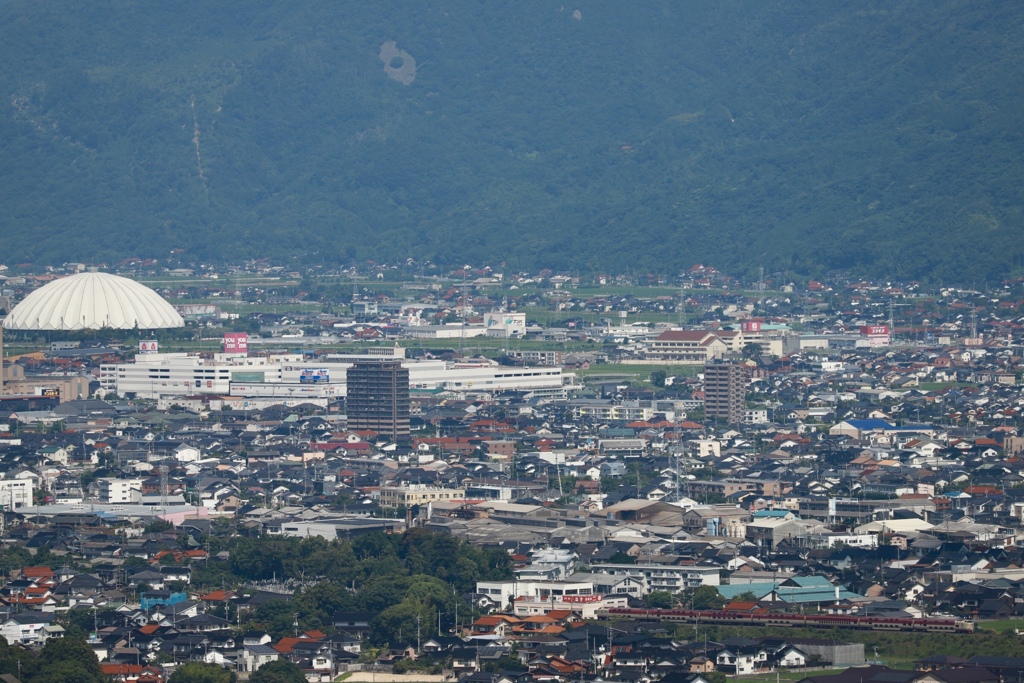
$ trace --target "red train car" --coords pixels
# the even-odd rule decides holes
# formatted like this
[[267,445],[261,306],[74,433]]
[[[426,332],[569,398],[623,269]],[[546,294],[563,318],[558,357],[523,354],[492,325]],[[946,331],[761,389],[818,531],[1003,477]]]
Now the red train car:
[[655,620],[697,624],[701,623],[782,627],[807,627],[830,628],[836,627],[875,630],[940,632],[951,633],[973,633],[975,626],[971,619],[941,618],[899,618],[834,615],[816,615],[732,612],[721,610],[675,610],[632,608],[611,608],[600,612],[598,617],[607,618],[613,617]]

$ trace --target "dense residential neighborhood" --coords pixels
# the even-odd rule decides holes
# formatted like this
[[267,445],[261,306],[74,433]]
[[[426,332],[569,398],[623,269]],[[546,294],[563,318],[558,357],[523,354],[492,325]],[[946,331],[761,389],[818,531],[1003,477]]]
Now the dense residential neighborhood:
[[[121,272],[189,282],[156,290],[183,316],[180,329],[105,329],[48,338],[17,324],[19,302],[67,273],[5,274],[2,294],[8,315],[0,400],[0,501],[2,524],[0,634],[7,642],[0,668],[18,652],[45,652],[59,640],[84,639],[111,680],[158,683],[194,664],[217,665],[244,679],[274,662],[290,662],[310,682],[383,674],[489,683],[590,679],[720,683],[719,677],[803,669],[812,683],[851,683],[838,669],[859,666],[856,682],[943,683],[1014,680],[1024,669],[1023,651],[985,646],[984,626],[1024,616],[1024,431],[1022,283],[1009,281],[993,291],[923,290],[917,283],[811,282],[746,288],[712,268],[696,268],[677,282],[617,282],[624,294],[605,293],[609,284],[553,274],[502,276],[486,268],[388,285],[388,270],[369,271],[344,302],[320,284],[320,299],[309,306],[311,278],[255,263],[228,272],[160,270],[155,264],[126,263]],[[962,639],[957,658],[900,660],[916,670],[886,666],[898,653],[865,650],[862,634],[879,631]],[[261,310],[244,315],[220,309],[229,298]],[[680,294],[643,296],[665,284]],[[230,278],[261,283],[228,286]]]

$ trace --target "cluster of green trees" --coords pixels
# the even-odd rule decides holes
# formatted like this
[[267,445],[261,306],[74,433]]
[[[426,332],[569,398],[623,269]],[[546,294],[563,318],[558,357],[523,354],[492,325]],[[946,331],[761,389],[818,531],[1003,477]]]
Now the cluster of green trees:
[[[235,683],[237,677],[234,672],[227,669],[222,666],[197,662],[191,662],[178,667],[170,677],[167,683]],[[283,658],[264,664],[249,676],[248,683],[306,683],[307,679],[300,668],[295,664]]]
[[[644,598],[650,608],[664,609],[670,609],[679,607],[700,610],[712,610],[721,608],[728,602],[718,591],[714,586],[702,586],[694,588],[688,588],[675,595],[665,591],[653,591]],[[756,601],[758,597],[753,593],[748,591],[740,594],[733,599],[737,601]]]
[[274,536],[218,538],[218,546],[229,551],[230,559],[201,561],[193,564],[193,585],[200,588],[233,587],[249,581],[290,580],[301,584],[291,600],[271,600],[247,615],[227,614],[223,616],[249,619],[253,627],[263,628],[276,637],[292,634],[297,616],[300,629],[330,630],[332,617],[338,611],[368,611],[381,613],[372,625],[372,641],[382,645],[415,642],[417,624],[424,635],[435,633],[439,625],[446,634],[459,621],[466,624],[474,610],[460,595],[474,591],[477,580],[504,580],[512,577],[511,559],[503,550],[471,545],[447,535],[417,528],[400,535],[372,533],[350,540],[327,541],[316,536],[302,539]]
[[84,640],[77,638],[56,638],[48,640],[40,651],[36,652],[9,645],[0,637],[0,674],[9,674],[16,677],[24,683],[107,683],[107,679],[102,674],[97,656]]
[[[234,576],[249,580],[320,577],[345,585],[371,577],[387,575],[429,574],[464,591],[472,590],[477,580],[485,580],[491,577],[506,578],[510,566],[507,553],[499,549],[474,546],[447,535],[415,527],[404,534],[369,533],[350,540],[328,541],[320,537],[296,538],[263,536],[255,538],[238,537],[229,542],[230,560],[224,568]],[[212,571],[219,566],[211,563]]]
[[[214,534],[198,539],[215,554],[227,550],[228,558],[191,561],[192,590],[235,589],[247,583],[274,580],[291,583],[297,587],[290,598],[271,600],[250,611],[238,611],[232,604],[215,607],[212,613],[249,628],[264,629],[276,639],[293,634],[297,622],[300,631],[315,629],[331,633],[334,613],[345,611],[380,613],[371,625],[371,641],[379,646],[416,643],[417,631],[425,638],[437,633],[448,634],[459,624],[468,624],[477,613],[461,596],[474,591],[477,580],[505,580],[513,577],[510,555],[501,549],[477,547],[447,535],[416,527],[403,534],[369,533],[352,540],[328,540],[318,537],[298,538],[275,536],[244,537],[230,533],[229,528],[217,528]],[[84,639],[96,622],[108,623],[113,611],[72,610],[62,615],[59,622],[68,630],[68,642]],[[0,557],[0,568],[16,569],[40,561],[16,548]],[[134,570],[149,567],[145,561],[133,558],[125,564]],[[21,664],[26,671],[37,672],[37,659],[27,659]],[[0,673],[6,673],[4,651],[0,651]],[[188,537],[180,537],[177,543],[188,546]],[[61,661],[58,656],[46,661]]]
[[[505,261],[510,268],[675,272],[698,261],[733,270],[819,272],[832,269],[963,282],[1020,269],[1022,256],[1021,139],[1015,113],[1022,109],[1021,4],[926,0],[842,2],[603,3],[574,10],[545,0],[483,7],[475,2],[347,4],[262,0],[227,6],[190,0],[182,4],[11,0],[0,5],[0,22],[9,30],[2,44],[0,160],[0,246],[9,261],[115,260],[128,255],[163,257],[176,248],[184,259],[235,259],[253,256],[326,263],[414,259],[453,264]],[[416,80],[407,86],[388,78],[377,53],[391,39],[419,62]]]

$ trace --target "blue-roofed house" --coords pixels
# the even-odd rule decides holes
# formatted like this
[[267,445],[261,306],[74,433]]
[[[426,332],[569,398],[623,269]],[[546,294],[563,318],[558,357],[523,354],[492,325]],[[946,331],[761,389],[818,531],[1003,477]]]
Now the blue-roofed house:
[[799,605],[824,605],[836,602],[838,593],[838,600],[863,600],[864,596],[852,592],[843,587],[834,585],[824,576],[795,576],[772,582],[754,582],[745,584],[725,585],[716,586],[719,593],[729,601],[744,593],[750,592],[760,601],[782,602]]
[[799,517],[792,510],[782,509],[765,509],[763,510],[758,510],[753,512],[753,517],[755,520],[760,519],[794,519]]
[[889,429],[891,429],[895,426],[883,419],[850,419],[833,425],[829,430],[829,436],[848,436],[855,439],[863,439],[867,434],[876,433],[882,433]]

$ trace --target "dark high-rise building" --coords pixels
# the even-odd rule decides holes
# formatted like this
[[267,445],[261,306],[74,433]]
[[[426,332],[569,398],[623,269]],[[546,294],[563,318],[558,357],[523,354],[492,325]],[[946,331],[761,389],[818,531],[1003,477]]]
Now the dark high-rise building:
[[705,379],[705,417],[725,420],[727,423],[734,424],[742,423],[745,416],[746,372],[740,364],[720,361],[706,363],[704,371]]
[[399,443],[407,443],[410,438],[410,410],[409,371],[398,361],[358,361],[348,369],[346,380],[347,387],[346,406],[348,428],[354,430],[373,430]]

